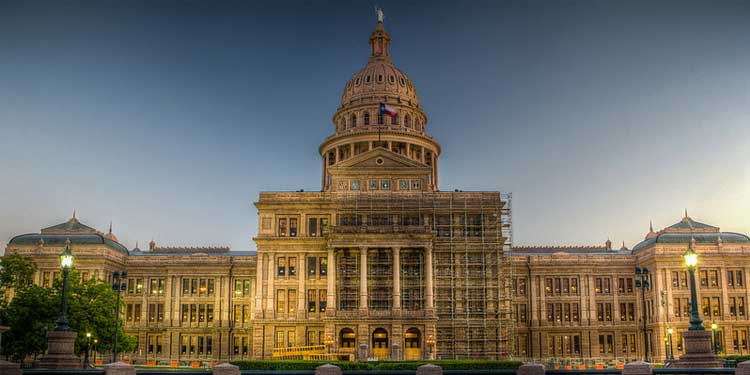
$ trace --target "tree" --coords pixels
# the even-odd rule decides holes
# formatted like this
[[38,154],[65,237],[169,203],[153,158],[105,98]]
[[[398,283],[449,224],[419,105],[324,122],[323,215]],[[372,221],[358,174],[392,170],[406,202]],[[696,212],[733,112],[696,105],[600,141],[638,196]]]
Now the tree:
[[6,302],[5,299],[10,289],[17,291],[32,285],[34,273],[36,272],[36,266],[30,258],[16,254],[12,254],[3,257],[0,261],[0,295],[4,300],[1,302]]
[[[16,360],[22,360],[28,356],[36,357],[46,349],[46,329],[53,330],[60,312],[62,293],[62,278],[55,280],[52,288],[44,288],[32,285],[19,289],[14,297],[0,312],[0,317],[11,329],[3,336],[2,345],[5,354]],[[106,281],[91,279],[82,284],[79,272],[71,271],[69,275],[68,318],[71,329],[77,331],[76,353],[84,353],[87,343],[86,332],[91,333],[98,341],[97,350],[101,352],[112,350],[115,330],[119,330],[118,351],[123,352],[133,351],[135,347],[135,338],[124,334],[122,321],[115,327],[115,311],[117,296]]]

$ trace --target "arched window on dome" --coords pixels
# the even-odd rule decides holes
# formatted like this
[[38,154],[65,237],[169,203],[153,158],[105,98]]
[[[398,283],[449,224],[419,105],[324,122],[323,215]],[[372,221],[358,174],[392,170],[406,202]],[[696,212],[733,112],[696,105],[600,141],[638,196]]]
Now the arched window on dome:
[[383,125],[384,123],[383,112],[382,114],[379,110],[377,117],[377,124],[379,125]]
[[416,123],[416,130],[418,131],[422,131],[422,125],[421,120],[417,120]]
[[411,127],[411,119],[409,115],[410,114],[406,114],[404,118],[404,126],[407,127]]
[[392,117],[391,118],[391,125],[398,125],[398,116],[394,116]]
[[352,114],[351,118],[350,127],[356,127],[357,125],[357,116],[354,114]]
[[363,119],[364,123],[363,123],[366,127],[366,125],[370,125],[370,116],[368,112],[365,112],[363,116],[364,120]]

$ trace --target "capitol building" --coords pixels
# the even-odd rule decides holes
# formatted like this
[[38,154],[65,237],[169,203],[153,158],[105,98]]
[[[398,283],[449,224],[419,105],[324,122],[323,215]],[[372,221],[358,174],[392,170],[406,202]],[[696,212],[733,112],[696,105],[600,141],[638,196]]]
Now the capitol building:
[[[440,143],[429,135],[428,120],[411,79],[393,64],[389,50],[391,39],[380,20],[369,38],[368,62],[345,83],[341,101],[332,118],[332,134],[320,143],[321,191],[261,192],[254,203],[259,216],[255,251],[235,251],[219,247],[164,247],[152,241],[146,249],[124,247],[111,229],[103,232],[86,225],[75,216],[58,225],[11,238],[4,253],[31,257],[38,267],[35,283],[48,287],[59,274],[58,256],[69,239],[82,278],[112,281],[113,273],[128,270],[122,317],[126,333],[138,338],[137,350],[122,355],[138,365],[188,365],[247,359],[393,359],[508,358],[618,364],[647,357],[661,360],[684,353],[680,333],[687,330],[689,290],[682,254],[691,246],[700,256],[698,300],[704,321],[718,323],[717,342],[724,354],[748,354],[749,325],[747,304],[750,299],[750,238],[743,234],[725,232],[685,215],[669,227],[645,233],[644,240],[630,249],[613,247],[609,240],[600,246],[543,247],[513,247],[511,195],[496,191],[440,191],[439,184]],[[651,286],[642,291],[643,279]]]

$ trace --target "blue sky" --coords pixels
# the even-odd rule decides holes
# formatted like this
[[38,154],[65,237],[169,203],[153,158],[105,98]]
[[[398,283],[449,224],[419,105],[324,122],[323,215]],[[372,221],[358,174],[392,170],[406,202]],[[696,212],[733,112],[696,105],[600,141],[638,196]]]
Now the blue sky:
[[[104,231],[111,219],[119,239],[129,247],[154,239],[161,245],[225,245],[237,250],[253,249],[258,217],[252,203],[263,190],[320,190],[319,143],[334,130],[331,121],[345,83],[368,59],[367,39],[375,24],[372,1],[118,1],[0,1],[0,239],[65,221],[75,208],[83,221]],[[631,246],[645,236],[650,219],[658,229],[678,221],[686,207],[693,218],[728,230],[750,233],[750,23],[749,1],[484,1],[456,2],[378,1],[385,10],[394,63],[413,79],[429,121],[427,131],[441,142],[441,190],[497,190],[513,193],[515,243],[527,245],[602,244],[608,238]]]

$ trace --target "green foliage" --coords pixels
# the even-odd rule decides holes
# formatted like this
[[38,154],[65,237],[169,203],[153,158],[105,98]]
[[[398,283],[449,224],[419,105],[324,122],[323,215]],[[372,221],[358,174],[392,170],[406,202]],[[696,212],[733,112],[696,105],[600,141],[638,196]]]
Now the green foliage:
[[[3,353],[19,361],[30,355],[35,358],[46,350],[45,323],[48,330],[54,330],[56,321],[59,316],[62,299],[62,279],[56,280],[52,288],[44,288],[32,285],[17,290],[14,298],[0,312],[0,317],[11,329],[3,335],[2,345]],[[69,275],[68,306],[68,319],[71,329],[78,333],[76,341],[76,352],[81,354],[89,343],[85,333],[91,333],[91,344],[97,338],[97,350],[102,351],[111,350],[116,329],[119,335],[118,348],[120,352],[134,351],[136,338],[125,335],[121,321],[117,327],[114,323],[114,313],[117,302],[117,296],[107,282],[93,279],[81,284],[80,274],[72,270]],[[121,312],[124,305],[121,299]]]
[[519,361],[505,360],[498,361],[486,360],[447,360],[425,361],[384,361],[362,362],[334,361],[312,361],[290,360],[259,360],[257,361],[233,361],[232,364],[236,365],[242,370],[313,370],[318,366],[325,364],[333,364],[340,367],[343,371],[360,370],[378,370],[382,371],[399,370],[415,370],[420,366],[424,364],[431,363],[440,366],[445,370],[491,369],[516,369],[523,363]]
[[26,257],[16,254],[12,254],[3,257],[0,261],[0,293],[4,296],[9,288],[17,289],[17,291],[30,286],[33,282],[33,276],[36,271],[36,267],[32,260]]

